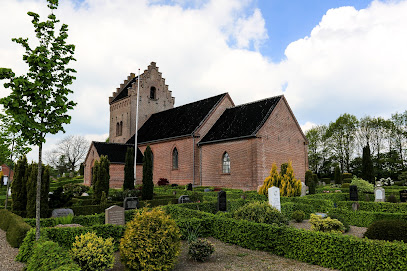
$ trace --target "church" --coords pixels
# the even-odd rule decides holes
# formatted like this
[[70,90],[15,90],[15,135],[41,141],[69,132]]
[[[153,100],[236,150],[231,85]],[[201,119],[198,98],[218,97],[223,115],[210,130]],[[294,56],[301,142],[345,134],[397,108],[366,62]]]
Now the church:
[[153,154],[153,182],[156,184],[160,178],[165,178],[172,184],[184,185],[190,183],[196,186],[212,186],[250,190],[255,190],[269,174],[272,164],[276,163],[278,167],[283,163],[292,161],[295,176],[304,182],[305,172],[308,168],[307,140],[286,100],[283,95],[273,97],[236,106],[228,93],[224,93],[180,106],[174,107],[175,100],[155,62],[151,62],[147,69],[139,76],[131,73],[109,99],[110,110],[109,129],[109,142],[92,142],[85,161],[84,184],[91,185],[93,163],[105,154],[110,161],[110,186],[116,188],[123,187],[125,154],[128,147],[134,147],[135,141],[137,92],[139,91],[139,102],[136,168],[137,172],[136,184],[142,184],[142,160],[145,149],[149,145]]

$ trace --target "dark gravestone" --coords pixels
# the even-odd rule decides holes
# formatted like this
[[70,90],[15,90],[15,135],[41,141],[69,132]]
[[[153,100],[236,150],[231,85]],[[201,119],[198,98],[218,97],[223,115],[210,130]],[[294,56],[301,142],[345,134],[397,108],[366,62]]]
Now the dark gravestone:
[[407,190],[403,190],[399,191],[400,195],[400,202],[407,202]]
[[179,185],[177,184],[171,184],[171,187],[177,187]]
[[227,209],[226,196],[226,192],[222,190],[223,191],[219,191],[218,194],[217,210],[220,211],[221,211],[225,212]]
[[192,191],[193,190],[192,185],[192,183],[189,183],[187,186],[187,190]]
[[136,209],[137,209],[138,203],[139,202],[138,197],[127,197],[124,200],[124,202],[123,206],[125,210]]
[[189,196],[187,195],[183,195],[179,197],[178,202],[179,204],[184,203],[189,203],[191,202]]
[[349,187],[350,195],[350,201],[358,201],[358,190],[356,185],[352,185]]

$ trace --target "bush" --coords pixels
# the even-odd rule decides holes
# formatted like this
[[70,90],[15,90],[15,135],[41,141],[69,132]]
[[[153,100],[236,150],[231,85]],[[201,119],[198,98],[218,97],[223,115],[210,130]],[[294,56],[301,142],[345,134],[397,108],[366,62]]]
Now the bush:
[[188,252],[188,254],[193,260],[203,262],[209,258],[211,254],[215,251],[214,247],[212,243],[205,239],[198,239],[189,243]]
[[197,192],[193,191],[195,192],[192,192],[189,196],[189,197],[192,203],[193,202],[203,202],[203,193]]
[[158,182],[157,181],[158,186],[165,186],[169,184],[169,181],[165,178],[160,178]]
[[150,146],[148,145],[144,153],[143,162],[143,167],[142,188],[142,192],[141,192],[143,201],[144,200],[150,200],[153,198],[153,194],[154,186],[152,178],[153,178],[153,161],[152,152]]
[[125,232],[120,244],[120,252],[122,261],[126,267],[131,270],[171,270],[174,266],[181,249],[180,236],[180,231],[174,220],[172,219],[161,210],[155,208],[150,211],[143,209],[141,213],[136,214],[133,220],[127,223]]
[[350,184],[350,183],[345,182],[345,179],[344,182],[341,187],[342,188],[349,188]]
[[72,205],[71,198],[72,200],[73,194],[71,193],[64,193],[63,191],[63,187],[61,186],[57,188],[56,188],[53,193],[49,197],[50,199],[49,204],[50,208],[55,208],[68,207]]
[[304,220],[305,216],[305,215],[304,211],[300,210],[297,210],[293,212],[291,216],[293,220],[294,219],[297,222],[302,222]]
[[345,178],[347,179],[343,179],[343,184],[350,184],[352,182],[352,178]]
[[55,225],[62,224],[71,224],[74,216],[71,214],[70,214],[67,216],[58,217],[54,218],[55,220]]
[[343,173],[342,176],[343,181],[345,179],[352,179],[352,173]]
[[342,233],[344,230],[344,226],[340,221],[336,219],[332,219],[328,217],[327,218],[323,218],[319,215],[311,214],[310,219],[311,226],[311,230],[332,233]]
[[352,180],[351,184],[349,185],[356,185],[358,189],[358,193],[361,194],[367,192],[374,192],[374,185],[360,178],[358,178],[355,176]]
[[243,219],[254,222],[271,224],[284,225],[288,224],[288,221],[284,215],[276,209],[270,206],[267,202],[254,201],[242,206],[233,213],[233,217],[236,219]]
[[21,217],[7,210],[1,209],[0,212],[0,228],[4,231],[6,231],[6,238],[8,242],[11,246],[16,248],[21,245],[27,233],[31,228]]
[[[32,256],[28,260],[27,271],[38,271],[65,270],[80,271],[79,266],[75,265],[68,251],[59,246],[58,244],[51,241],[40,241],[35,244],[33,249]],[[70,269],[66,269],[69,265]]]
[[397,203],[397,199],[395,195],[393,194],[391,194],[387,199],[386,201],[392,203]]
[[82,270],[87,271],[93,271],[104,270],[108,268],[112,268],[114,263],[114,251],[113,238],[107,238],[105,241],[102,237],[98,237],[95,232],[89,232],[75,237],[75,242],[73,243],[71,251],[73,256],[73,260],[78,263]]
[[407,222],[402,220],[381,220],[375,222],[370,225],[364,235],[364,237],[371,239],[375,239],[393,241],[395,240],[407,242]]
[[81,184],[73,183],[68,183],[63,186],[63,192],[66,194],[71,194],[76,197],[78,197],[82,195],[84,193],[89,191],[90,187]]
[[329,213],[329,217],[332,219],[334,219],[338,220],[343,224],[345,232],[348,232],[350,228],[349,223],[348,224],[342,216],[335,213]]

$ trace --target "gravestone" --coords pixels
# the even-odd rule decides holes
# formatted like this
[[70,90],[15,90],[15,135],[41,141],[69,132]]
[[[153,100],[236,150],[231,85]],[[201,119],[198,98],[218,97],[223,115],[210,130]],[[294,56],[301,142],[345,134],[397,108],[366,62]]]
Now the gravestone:
[[353,204],[352,202],[352,209],[353,211],[357,211],[358,210],[360,205],[359,204],[358,202],[354,202]]
[[190,195],[181,195],[178,200],[178,202],[179,204],[184,203],[189,203],[191,202],[189,196]]
[[177,187],[179,185],[177,184],[171,184],[171,187]]
[[187,185],[187,189],[188,191],[192,191],[193,190],[192,183],[190,183]]
[[384,202],[385,200],[385,189],[381,187],[376,187],[374,191],[375,197],[375,202]]
[[304,184],[306,183],[301,183],[301,197],[304,196],[306,196],[306,192],[308,187]]
[[205,187],[204,192],[211,192],[211,189],[210,188],[206,188]]
[[314,214],[317,215],[323,218],[327,218],[328,217],[327,213],[321,213],[318,212]]
[[89,195],[89,194],[85,192],[80,195],[83,197],[88,197]]
[[175,191],[173,191],[173,195],[176,195],[178,193]]
[[352,185],[350,186],[349,187],[350,197],[350,201],[358,201],[358,190],[356,185]]
[[226,212],[227,210],[227,209],[226,192],[222,190],[223,191],[219,191],[218,193],[217,210],[220,211]]
[[280,194],[280,189],[277,187],[273,187],[275,186],[268,188],[268,193],[269,203],[271,206],[275,208],[281,212]]
[[124,225],[125,225],[125,221],[124,208],[116,205],[113,205],[105,210],[105,224]]
[[407,190],[403,190],[399,191],[400,195],[400,202],[407,202]]
[[73,210],[71,209],[66,208],[62,208],[60,209],[54,209],[52,212],[52,216],[50,217],[62,217],[70,215],[74,215]]
[[124,202],[123,206],[125,210],[136,209],[137,209],[138,203],[139,202],[138,197],[127,197],[124,200]]

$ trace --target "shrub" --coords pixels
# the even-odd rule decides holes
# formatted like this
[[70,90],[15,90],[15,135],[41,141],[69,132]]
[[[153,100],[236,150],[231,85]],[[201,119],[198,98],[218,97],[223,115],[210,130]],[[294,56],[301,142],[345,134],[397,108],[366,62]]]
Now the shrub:
[[328,217],[325,219],[318,215],[312,214],[310,216],[311,230],[332,233],[342,233],[344,230],[344,226],[340,221],[336,219],[332,219]]
[[160,178],[158,182],[157,181],[158,186],[165,186],[169,184],[169,181],[165,178]]
[[49,204],[50,208],[53,208],[68,207],[72,205],[71,199],[72,201],[73,194],[71,193],[64,193],[63,191],[63,187],[61,186],[57,188],[56,188],[53,193],[49,196],[50,198]]
[[102,192],[105,192],[106,197],[108,197],[109,190],[110,172],[109,174],[110,161],[109,161],[107,156],[103,155],[102,155],[99,162],[96,167],[96,162],[93,169],[95,173],[93,173],[95,178],[94,183],[94,193],[93,197],[96,204],[100,204],[101,199],[102,195]]
[[189,197],[192,203],[193,202],[203,202],[203,194],[199,192],[194,192],[196,191],[192,192],[189,196]]
[[301,181],[295,177],[291,161],[288,163],[282,164],[280,174],[278,174],[276,164],[273,163],[271,171],[270,176],[266,177],[262,186],[259,190],[259,195],[267,195],[269,187],[275,186],[280,188],[280,195],[283,196],[293,197],[294,196],[300,196],[301,192]]
[[343,179],[343,181],[344,185],[346,182],[346,184],[350,184],[352,182],[352,178],[347,178]]
[[53,218],[55,219],[55,223],[56,225],[61,224],[71,224],[74,216],[71,214],[67,215],[69,216],[65,216]]
[[198,239],[189,243],[188,252],[188,254],[193,260],[203,262],[209,258],[211,254],[215,251],[214,247],[212,243],[205,239]]
[[349,188],[350,184],[351,183],[346,183],[344,179],[344,182],[341,187],[342,188]]
[[334,219],[338,220],[343,224],[345,232],[348,232],[350,228],[349,223],[346,222],[344,218],[340,215],[333,213],[329,213],[329,217],[332,219]]
[[135,153],[134,148],[127,148],[125,158],[124,175],[123,190],[130,190],[134,189],[134,161]]
[[336,166],[335,168],[334,175],[335,184],[341,184],[342,182],[342,176],[341,171],[339,167],[340,166]]
[[345,179],[352,179],[352,173],[343,173],[342,176],[343,181]]
[[28,224],[24,222],[23,218],[7,210],[0,210],[0,228],[6,232],[6,238],[8,242],[11,246],[16,248],[20,246],[24,239],[26,234],[31,228]]
[[82,195],[84,193],[89,191],[90,187],[81,184],[73,183],[68,183],[63,186],[63,192],[66,194],[71,194],[76,197],[78,197]]
[[104,270],[108,268],[112,268],[114,263],[114,251],[113,238],[103,239],[102,237],[98,237],[95,232],[89,232],[75,237],[75,241],[73,244],[71,249],[73,260],[78,263],[82,270],[89,271],[93,271]]
[[284,225],[288,224],[288,221],[284,215],[276,209],[270,206],[267,202],[254,201],[242,206],[233,213],[233,217],[236,219],[243,219],[254,222],[271,224]]
[[120,244],[120,252],[122,261],[126,267],[131,270],[170,270],[174,267],[177,257],[180,252],[180,231],[174,220],[168,215],[157,208],[150,210],[144,209],[140,213],[136,214],[133,220],[127,223],[125,232]]
[[27,187],[26,189],[27,181],[27,175],[28,165],[27,160],[25,156],[24,156],[18,160],[15,169],[14,174],[13,181],[11,185],[12,199],[12,211],[17,214],[25,216],[27,201]]
[[153,178],[153,161],[152,152],[150,146],[148,145],[144,153],[143,161],[143,165],[142,192],[142,199],[145,200],[150,200],[153,198],[153,194],[154,186],[152,178]]
[[27,271],[49,271],[57,269],[58,270],[64,270],[63,266],[69,265],[72,268],[68,270],[72,270],[77,271],[81,270],[78,266],[74,264],[69,252],[61,247],[57,243],[50,241],[40,241],[35,244],[33,249],[32,256],[28,260]]
[[407,222],[402,220],[381,220],[375,222],[370,225],[364,235],[364,237],[371,239],[375,239],[392,241],[397,240],[407,242]]
[[302,222],[304,220],[305,216],[305,215],[304,211],[300,210],[297,210],[293,212],[291,216],[293,220],[294,219],[297,222]]
[[397,199],[395,195],[393,194],[392,194],[387,198],[387,202],[396,203],[397,203]]
[[374,185],[360,178],[358,178],[355,176],[352,180],[351,184],[349,185],[356,185],[358,189],[358,193],[361,193],[359,194],[366,192],[373,192],[374,190]]

